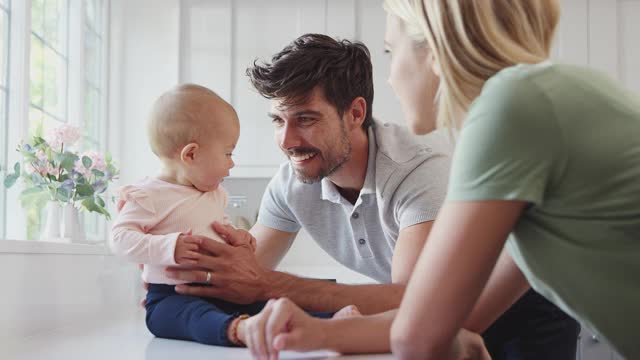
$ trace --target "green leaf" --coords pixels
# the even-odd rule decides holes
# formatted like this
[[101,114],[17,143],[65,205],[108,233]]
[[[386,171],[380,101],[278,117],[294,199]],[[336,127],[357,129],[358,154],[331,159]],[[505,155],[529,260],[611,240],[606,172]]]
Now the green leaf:
[[77,194],[82,197],[87,196],[93,196],[94,192],[94,190],[92,186],[91,185],[83,184],[78,184],[76,190]]
[[63,202],[68,202],[71,198],[71,193],[68,191],[62,188],[60,188],[56,194],[56,199]]
[[95,202],[100,206],[104,208],[106,204],[105,203],[103,199],[99,196],[96,196],[95,198]]
[[103,177],[105,176],[104,172],[100,171],[96,169],[92,169],[92,173],[96,176],[99,177]]
[[60,166],[68,172],[70,173],[73,170],[76,159],[77,161],[77,156],[70,154],[67,153],[62,156],[61,155]]
[[110,219],[110,213],[103,207],[97,204],[94,200],[94,198],[87,198],[82,201],[81,204],[85,209],[91,212],[95,212],[99,213],[103,215],[108,219]]
[[30,188],[23,191],[20,195],[20,200],[22,208],[29,208],[33,206],[40,206],[40,204],[44,205],[43,204],[50,199],[48,191],[42,188]]
[[45,190],[40,187],[31,187],[24,190],[20,193],[20,196],[28,196],[28,195],[40,193],[45,192]]
[[88,157],[87,156],[83,156],[82,159],[82,164],[83,164],[85,168],[90,168],[92,164],[92,160]]
[[35,136],[33,137],[34,141],[34,146],[37,146],[47,142],[41,137],[39,136]]
[[112,159],[112,156],[110,152],[106,152],[105,156],[105,160],[107,163],[111,163]]
[[20,164],[19,162],[16,162],[14,166],[14,170],[15,174],[19,177],[21,173],[21,169]]
[[18,175],[14,174],[10,174],[6,176],[4,180],[4,186],[7,188],[9,188],[13,186],[19,177]]

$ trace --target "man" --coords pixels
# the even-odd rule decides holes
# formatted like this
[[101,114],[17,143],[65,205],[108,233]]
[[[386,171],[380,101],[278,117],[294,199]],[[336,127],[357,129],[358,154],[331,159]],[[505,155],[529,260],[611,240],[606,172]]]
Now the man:
[[[177,292],[245,303],[286,296],[305,309],[312,311],[334,311],[353,303],[365,314],[377,313],[398,307],[405,287],[446,193],[450,157],[428,141],[418,141],[402,127],[374,122],[372,115],[373,90],[372,69],[368,50],[363,44],[335,40],[324,35],[308,34],[300,37],[273,57],[272,63],[254,64],[247,72],[254,86],[263,96],[273,100],[269,115],[274,125],[277,144],[289,159],[272,179],[263,198],[257,224],[250,230],[258,245],[255,257],[248,247],[206,242],[214,256],[203,256],[199,265],[211,271],[171,270],[172,276],[185,281],[204,282],[210,278],[211,287],[177,286]],[[496,322],[483,316],[485,308],[478,306],[466,323],[466,329],[485,333],[485,341],[494,358],[574,359],[578,327],[577,323],[531,290]],[[302,227],[328,253],[343,265],[379,281],[377,285],[347,285],[301,278],[272,270],[286,253],[296,234]],[[248,233],[218,226],[219,231],[231,244],[249,242]],[[491,299],[481,299],[480,304],[491,304]],[[512,304],[499,304],[506,309]]]

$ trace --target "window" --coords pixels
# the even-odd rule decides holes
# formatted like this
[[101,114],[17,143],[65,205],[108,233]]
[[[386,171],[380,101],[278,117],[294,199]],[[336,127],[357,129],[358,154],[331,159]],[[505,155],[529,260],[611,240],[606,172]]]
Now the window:
[[[87,134],[85,146],[89,148],[98,149],[104,148],[106,98],[105,93],[105,44],[106,34],[104,24],[104,11],[105,5],[103,0],[84,0],[84,44],[83,48],[84,56],[84,67],[85,67],[83,84],[84,88],[83,95],[83,117],[85,133]],[[104,233],[104,222],[98,213],[84,213],[86,236],[91,240],[99,240]]]
[[29,124],[31,129],[41,126],[46,129],[57,126],[67,121],[67,91],[68,51],[67,47],[69,10],[67,0],[32,0],[31,17],[31,38],[30,61]]
[[[9,44],[10,18],[10,4],[9,0],[0,0],[0,165],[6,164],[7,160],[6,151],[2,150],[7,148],[7,137],[8,119],[7,108],[9,92],[8,85],[8,66]],[[5,236],[6,220],[6,191],[3,187],[0,191],[0,238]]]
[[[13,1],[13,9],[8,0],[0,0],[0,131],[0,165],[4,171],[16,161],[15,148],[19,138],[26,138],[37,129],[47,130],[65,123],[81,126],[84,135],[79,150],[105,150],[107,128],[106,105],[107,84],[106,79],[107,40],[108,30],[107,12],[109,0],[33,0],[29,2]],[[25,239],[38,239],[44,220],[44,202],[36,203],[23,211],[6,211],[9,206],[17,209],[19,189],[12,188],[7,193],[3,186],[0,195],[0,238]],[[83,218],[88,240],[102,240],[106,234],[104,219],[98,216],[85,214]],[[17,89],[24,88],[24,92],[16,91],[16,97],[10,102],[6,101],[14,84]],[[21,65],[7,70],[7,63]],[[8,25],[10,19],[17,19],[15,23]],[[7,103],[11,116],[8,122]],[[9,36],[9,29],[17,36]]]

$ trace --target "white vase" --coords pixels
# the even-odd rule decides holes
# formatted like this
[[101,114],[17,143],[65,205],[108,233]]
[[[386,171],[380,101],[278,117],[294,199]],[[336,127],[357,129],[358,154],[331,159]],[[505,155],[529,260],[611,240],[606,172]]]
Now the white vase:
[[46,220],[45,225],[40,236],[40,241],[58,241],[62,238],[61,233],[62,211],[62,206],[58,202],[52,201],[48,201],[46,208]]
[[65,204],[63,210],[63,219],[61,229],[61,238],[68,242],[82,242],[86,241],[86,237],[83,224],[80,218],[79,210],[75,208],[72,204]]

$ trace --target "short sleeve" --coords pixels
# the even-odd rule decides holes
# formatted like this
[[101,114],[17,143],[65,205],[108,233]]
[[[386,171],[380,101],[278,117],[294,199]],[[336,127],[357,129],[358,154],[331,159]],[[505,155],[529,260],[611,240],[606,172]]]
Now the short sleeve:
[[489,80],[482,92],[470,109],[459,138],[454,155],[447,198],[452,201],[509,200],[520,200],[538,204],[543,201],[545,192],[565,156],[562,138],[555,116],[552,103],[541,89],[530,79],[519,77],[502,79],[499,74],[497,79]]
[[438,212],[446,196],[450,161],[450,157],[444,154],[440,154],[429,158],[416,167],[402,182],[395,191],[394,197],[395,209],[395,214],[400,230],[416,224],[435,220]]
[[281,167],[280,171],[271,180],[263,196],[258,216],[258,223],[267,227],[278,230],[288,232],[296,232],[300,230],[301,226],[292,212],[286,201],[287,184],[287,180],[284,174],[287,170],[287,167]]

